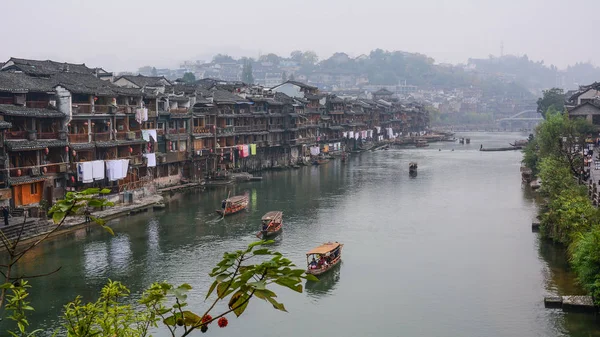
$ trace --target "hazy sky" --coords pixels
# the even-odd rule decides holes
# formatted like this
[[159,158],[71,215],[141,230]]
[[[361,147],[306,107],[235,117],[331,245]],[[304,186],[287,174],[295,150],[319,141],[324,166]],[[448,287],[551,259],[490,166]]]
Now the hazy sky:
[[22,1],[0,0],[0,11],[5,13],[0,21],[0,60],[7,60],[10,56],[39,59],[53,59],[104,67],[111,71],[134,70],[143,65],[175,67],[183,60],[206,59],[220,51],[236,56],[246,55],[253,56],[272,52],[287,56],[293,50],[315,50],[323,59],[340,50],[355,57],[376,48],[423,53],[435,58],[437,62],[461,63],[472,57],[486,57],[490,54],[499,55],[502,41],[505,54],[527,54],[529,58],[562,67],[582,60],[599,65],[600,45],[593,38],[600,6],[599,0],[417,0],[411,1],[399,0],[219,0],[171,0],[167,1],[147,0],[34,0]]

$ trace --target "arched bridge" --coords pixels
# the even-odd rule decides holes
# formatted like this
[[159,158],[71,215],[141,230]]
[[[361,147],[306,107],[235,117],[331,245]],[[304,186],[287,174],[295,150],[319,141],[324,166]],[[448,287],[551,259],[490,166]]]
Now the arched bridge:
[[510,117],[498,119],[497,123],[503,127],[507,127],[511,129],[519,128],[532,129],[539,123],[543,120],[542,116],[536,110],[532,109],[528,109],[520,112]]

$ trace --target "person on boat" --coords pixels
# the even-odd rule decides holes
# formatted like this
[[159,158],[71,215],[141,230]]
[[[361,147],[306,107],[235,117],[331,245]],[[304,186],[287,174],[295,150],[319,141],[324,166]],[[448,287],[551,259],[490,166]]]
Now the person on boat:
[[227,203],[226,199],[223,199],[222,202],[222,209],[224,210],[226,207]]
[[316,262],[314,255],[312,259],[312,260],[309,265],[310,267],[310,269],[316,269],[317,267],[317,260]]
[[269,225],[267,222],[263,222],[262,230],[265,231],[268,229]]

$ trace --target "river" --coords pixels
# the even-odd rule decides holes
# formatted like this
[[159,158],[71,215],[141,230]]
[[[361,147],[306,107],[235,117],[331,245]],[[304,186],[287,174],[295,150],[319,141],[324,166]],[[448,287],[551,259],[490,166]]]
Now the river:
[[[32,301],[36,311],[32,319],[36,327],[58,327],[57,316],[65,302],[80,294],[90,300],[108,279],[120,280],[130,287],[134,298],[153,281],[166,280],[176,284],[186,282],[193,286],[189,301],[197,312],[206,307],[202,297],[211,281],[207,275],[224,251],[239,249],[254,241],[261,217],[268,210],[284,211],[284,232],[276,241],[275,248],[301,266],[305,266],[305,251],[329,239],[344,243],[343,264],[317,284],[308,287],[303,294],[277,289],[289,313],[278,312],[261,300],[255,300],[241,318],[232,317],[226,330],[211,326],[209,333],[214,336],[474,336],[599,336],[599,328],[593,316],[564,313],[543,308],[543,296],[549,294],[580,293],[566,267],[564,251],[540,240],[530,229],[537,210],[532,194],[520,185],[520,152],[478,152],[479,146],[502,146],[527,136],[515,133],[469,133],[471,144],[441,143],[422,149],[399,149],[365,153],[350,158],[347,164],[337,160],[319,167],[307,167],[296,170],[264,173],[262,182],[246,183],[233,187],[233,193],[250,193],[250,211],[221,220],[213,212],[227,192],[223,189],[182,193],[170,200],[166,210],[142,214],[113,221],[114,237],[98,228],[84,229],[46,242],[28,257],[24,271],[48,271],[60,266],[61,270],[54,275],[33,281]],[[418,161],[418,177],[409,177],[407,164]]]

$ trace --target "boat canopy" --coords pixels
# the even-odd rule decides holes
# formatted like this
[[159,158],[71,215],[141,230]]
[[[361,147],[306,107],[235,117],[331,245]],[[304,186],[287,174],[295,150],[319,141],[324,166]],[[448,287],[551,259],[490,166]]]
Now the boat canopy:
[[343,245],[337,242],[334,243],[330,242],[314,248],[305,254],[307,255],[318,254],[324,254],[326,253],[334,250]]
[[262,217],[263,222],[264,221],[270,221],[281,217],[282,216],[282,212],[280,211],[272,211],[267,213]]
[[248,198],[245,196],[234,196],[227,199],[227,202],[232,203],[238,203],[246,200]]

